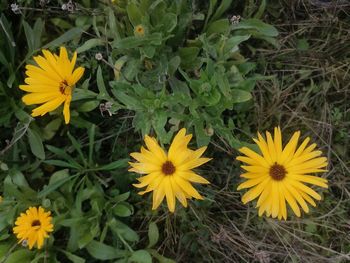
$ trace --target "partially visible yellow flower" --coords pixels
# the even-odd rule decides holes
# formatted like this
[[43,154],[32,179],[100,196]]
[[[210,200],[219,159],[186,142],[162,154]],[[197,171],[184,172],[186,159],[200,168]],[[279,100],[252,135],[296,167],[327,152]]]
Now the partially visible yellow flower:
[[145,35],[145,27],[141,24],[137,25],[134,29],[134,33],[136,36],[140,36],[140,37]]
[[65,123],[68,124],[70,120],[70,104],[72,97],[72,90],[84,73],[84,67],[79,67],[74,70],[77,57],[77,53],[75,51],[71,60],[69,60],[66,48],[61,46],[59,56],[47,50],[42,50],[43,56],[38,56],[32,57],[38,65],[26,65],[26,75],[28,76],[25,80],[26,85],[20,85],[19,88],[31,93],[23,96],[22,100],[26,105],[39,104],[43,104],[32,111],[32,117],[42,116],[49,112],[54,110],[64,103],[63,112]]
[[236,159],[248,164],[240,167],[247,171],[240,176],[248,180],[238,186],[238,190],[248,188],[252,188],[242,196],[242,202],[245,204],[259,197],[256,206],[259,210],[258,212],[259,216],[265,213],[269,217],[281,219],[287,219],[287,212],[286,201],[297,216],[301,216],[299,205],[306,213],[310,212],[307,203],[317,206],[313,199],[321,200],[321,196],[311,188],[305,185],[305,183],[316,185],[328,189],[327,180],[323,178],[314,176],[309,174],[320,172],[326,172],[323,168],[327,166],[327,158],[321,156],[323,152],[315,150],[316,143],[307,146],[311,138],[307,137],[297,148],[300,135],[300,131],[296,132],[283,149],[281,129],[278,127],[274,129],[274,139],[269,132],[266,132],[266,141],[258,132],[258,139],[253,139],[259,148],[261,153],[257,153],[246,146],[238,150],[247,156],[238,156]]
[[31,250],[36,243],[38,249],[42,248],[44,243],[44,239],[49,237],[48,233],[53,231],[53,224],[51,223],[52,217],[50,216],[51,212],[50,211],[46,212],[43,208],[39,206],[38,208],[34,207],[27,209],[26,213],[22,213],[17,219],[15,223],[16,226],[13,229],[14,235],[15,233],[18,239],[19,239],[18,243],[26,241]]
[[3,200],[3,197],[1,195],[0,198],[0,204]]
[[167,153],[160,147],[155,138],[146,135],[144,140],[148,149],[141,147],[141,152],[136,152],[129,154],[139,162],[129,164],[133,167],[128,170],[141,174],[148,174],[137,179],[139,183],[133,185],[138,188],[142,188],[147,186],[146,190],[139,193],[141,195],[153,191],[153,203],[152,210],[157,209],[165,197],[167,202],[168,208],[170,212],[174,212],[177,198],[184,207],[187,207],[187,198],[204,199],[191,184],[191,182],[205,184],[210,182],[190,170],[212,160],[209,158],[203,158],[201,157],[207,147],[202,147],[194,151],[187,148],[187,146],[192,137],[192,134],[186,135],[186,129],[182,128],[174,138]]

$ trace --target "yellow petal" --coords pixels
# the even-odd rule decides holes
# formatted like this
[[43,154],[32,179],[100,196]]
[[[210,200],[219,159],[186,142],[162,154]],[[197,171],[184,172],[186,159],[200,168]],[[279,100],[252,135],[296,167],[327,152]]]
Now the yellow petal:
[[280,214],[279,219],[284,218],[282,219],[287,220],[287,212],[285,196],[283,191],[283,187],[282,189],[281,184],[279,184],[279,202],[280,208],[279,206]]
[[192,159],[189,161],[184,163],[177,167],[176,168],[180,171],[184,171],[192,169],[202,165],[203,164],[211,160],[211,158],[199,158],[197,159]]
[[268,175],[264,175],[266,176],[257,177],[259,178],[250,179],[242,183],[238,186],[237,190],[245,189],[246,188],[250,188],[260,183],[266,179]]
[[[64,70],[63,68],[58,66],[58,64],[57,60],[51,52],[47,50],[42,50],[43,53],[46,61],[47,63],[47,67],[42,69],[47,71],[50,67],[54,73],[54,74],[58,75],[62,80],[63,78],[64,80],[65,76],[63,72]],[[38,60],[42,59],[39,56]]]
[[71,95],[67,96],[64,104],[63,114],[64,116],[65,122],[67,125],[70,121],[70,108],[71,96],[69,96]]
[[258,146],[260,150],[263,155],[264,159],[266,160],[269,165],[273,163],[271,157],[269,153],[269,151],[267,143],[260,133],[258,131],[258,141],[257,139],[253,139],[254,141]]
[[260,195],[264,188],[267,184],[271,180],[270,177],[267,177],[263,182],[255,186],[244,194],[242,197],[242,202],[245,204],[250,201],[254,200],[256,197]]
[[279,187],[278,185],[279,183],[272,180],[272,189],[271,187],[272,193],[272,199],[271,214],[273,218],[276,218],[278,216],[279,210]]
[[269,169],[265,167],[261,166],[242,166],[240,167],[247,171],[253,173],[258,173],[264,175],[269,173]]
[[163,185],[162,182],[161,182],[158,187],[158,188],[154,190],[153,195],[153,201],[152,210],[153,210],[157,209],[163,200],[165,196],[165,190]]
[[192,136],[188,136],[186,139],[186,129],[184,128],[182,128],[176,135],[173,140],[169,149],[168,153],[168,157],[171,158],[175,157],[174,154],[176,154],[177,150],[180,148],[186,148]]
[[266,196],[268,197],[263,200],[265,201],[262,201],[259,208],[258,213],[259,217],[260,215],[261,217],[266,210],[267,217],[268,216],[271,214],[271,210],[270,210],[272,206],[273,197],[271,193],[272,186],[272,182],[271,182],[266,186],[270,189],[269,191],[269,195]]
[[22,97],[22,101],[27,105],[38,104],[44,103],[46,102],[54,99],[61,96],[61,93],[57,92],[49,92],[47,93],[33,93],[25,95]]
[[29,92],[38,93],[55,92],[60,92],[59,87],[58,85],[45,85],[41,84],[39,85],[19,85],[19,88],[22,90]]
[[[275,127],[274,130],[274,141],[276,152],[277,157],[281,156],[282,152],[282,136],[280,127]],[[279,162],[279,158],[277,158],[278,163]]]
[[296,158],[295,159],[295,155],[292,160],[285,164],[286,168],[301,164],[302,163],[320,156],[323,153],[320,151],[314,151],[312,152],[307,154],[303,154]]
[[158,166],[151,163],[133,163],[129,162],[129,164],[134,168],[129,169],[129,171],[131,171],[142,174],[148,174],[153,172],[157,172],[161,171],[161,167]]
[[282,191],[283,191],[285,198],[289,205],[292,209],[296,216],[299,217],[301,216],[300,209],[295,200],[293,196],[291,195],[286,187],[286,184],[282,181],[280,186]]
[[240,175],[240,177],[248,179],[252,179],[256,178],[267,175],[265,174],[258,173],[254,173],[246,172],[248,173],[244,173]]
[[153,138],[146,135],[144,140],[148,149],[151,153],[155,155],[155,157],[159,159],[161,162],[165,162],[167,159],[167,157],[164,151],[159,145],[157,141]]
[[288,190],[289,192],[299,204],[306,213],[310,212],[309,211],[309,209],[305,201],[300,194],[298,190],[294,188],[291,184],[286,183],[285,186]]
[[204,199],[198,192],[189,182],[185,180],[180,176],[178,176],[174,175],[173,177],[178,186],[187,194],[192,197],[196,198],[197,199],[203,200]]
[[296,158],[302,155],[306,147],[310,140],[310,139],[308,136],[302,143],[296,151],[294,155],[294,158]]
[[156,179],[157,178],[161,178],[164,176],[159,172],[154,172],[145,176],[138,178],[139,184],[134,184],[135,187],[141,188],[146,186]]
[[288,176],[293,179],[301,182],[313,184],[321,187],[328,188],[327,181],[326,179],[314,176],[308,175],[303,175],[293,174]]
[[297,181],[293,180],[289,178],[285,178],[286,183],[288,183],[295,187],[297,189],[303,191],[317,200],[321,200],[321,196],[319,194],[309,187]]
[[173,191],[176,197],[184,207],[187,207],[187,201],[186,196],[180,187],[179,187],[174,178],[174,176],[169,176],[173,189]]
[[179,170],[179,172],[175,174],[182,177],[182,178],[191,182],[203,184],[210,184],[210,182],[201,176],[200,176],[195,173],[191,171],[181,172]]
[[308,169],[317,169],[322,168],[327,166],[327,158],[325,157],[317,157],[317,158],[310,160],[300,164],[288,167],[288,171],[289,171],[292,173],[299,173],[297,172],[303,170]]
[[144,152],[142,153],[135,152],[130,154],[133,158],[139,162],[144,163],[150,163],[156,166],[162,167],[163,163],[159,159],[155,158],[155,156],[151,154],[148,154]]
[[294,155],[298,142],[300,135],[300,131],[296,131],[298,132],[295,132],[290,140],[283,150],[282,154],[279,159],[278,161],[282,164],[288,163],[288,162]]
[[273,163],[277,161],[277,156],[275,146],[271,135],[267,130],[266,132],[267,142],[269,153],[270,157],[271,155],[271,160]]
[[167,203],[169,210],[169,211],[173,213],[175,210],[175,201],[176,203],[175,195],[173,191],[173,188],[171,183],[170,178],[169,176],[166,176],[163,181],[164,188],[165,190]]
[[54,110],[60,106],[65,100],[65,96],[59,96],[53,100],[49,101],[42,105],[36,108],[32,111],[32,116],[35,117],[40,115],[42,116],[46,114],[46,113]]
[[80,79],[83,75],[85,70],[83,67],[79,67],[73,71],[73,74],[69,75],[67,79],[67,81],[69,85],[70,86],[74,86]]
[[300,194],[303,198],[305,200],[310,204],[315,207],[316,207],[316,203],[314,201],[309,195],[302,191],[299,192]]
[[272,181],[269,181],[271,182],[267,184],[264,188],[258,199],[256,207],[257,207],[261,206],[264,201],[265,201],[267,197],[272,196],[271,194],[272,190],[271,191],[272,185]]
[[[269,167],[269,163],[260,155],[250,149],[246,147],[243,147],[238,150],[243,153],[249,157],[251,159],[257,162],[260,166]],[[235,158],[239,160],[239,157]]]

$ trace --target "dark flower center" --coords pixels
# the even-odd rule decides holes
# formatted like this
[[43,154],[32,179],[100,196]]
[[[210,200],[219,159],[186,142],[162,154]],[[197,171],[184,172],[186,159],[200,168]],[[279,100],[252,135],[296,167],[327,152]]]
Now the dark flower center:
[[38,220],[34,220],[31,225],[32,227],[41,226],[41,222]]
[[162,166],[162,172],[166,175],[172,175],[175,171],[176,170],[175,167],[172,162],[168,161],[166,161]]
[[66,80],[63,80],[60,84],[60,91],[61,93],[66,95],[66,88],[69,86]]
[[287,173],[287,172],[284,166],[280,165],[276,163],[270,167],[269,173],[272,178],[277,181],[280,181],[284,179]]

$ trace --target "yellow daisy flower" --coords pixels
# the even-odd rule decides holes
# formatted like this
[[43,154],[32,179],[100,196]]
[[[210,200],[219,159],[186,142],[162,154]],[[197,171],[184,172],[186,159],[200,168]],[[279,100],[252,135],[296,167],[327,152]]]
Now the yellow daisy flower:
[[249,165],[240,166],[247,171],[240,176],[248,180],[239,185],[237,190],[252,188],[242,196],[242,202],[245,204],[259,197],[257,203],[258,212],[259,216],[265,213],[269,217],[281,219],[287,219],[287,212],[286,201],[299,218],[301,214],[299,206],[307,213],[310,211],[307,203],[317,206],[313,199],[321,200],[321,196],[312,189],[304,184],[305,183],[316,185],[321,187],[328,188],[326,179],[310,175],[311,173],[326,172],[323,168],[327,166],[327,158],[320,156],[323,152],[315,150],[316,144],[308,145],[310,138],[306,138],[297,149],[300,131],[295,132],[287,144],[283,149],[281,129],[278,127],[274,129],[274,139],[269,132],[266,132],[267,141],[258,132],[258,139],[253,139],[260,149],[261,155],[244,146],[239,151],[247,156],[238,156],[237,159]]
[[192,134],[186,135],[186,129],[182,128],[174,138],[167,153],[160,147],[155,138],[146,136],[144,140],[148,149],[141,147],[141,152],[136,152],[129,154],[139,162],[129,164],[133,167],[129,171],[135,172],[141,174],[148,174],[137,179],[139,183],[133,185],[138,188],[147,187],[145,191],[138,193],[141,195],[153,191],[153,210],[157,209],[165,197],[167,202],[168,208],[170,212],[174,212],[175,209],[176,197],[184,207],[187,207],[187,198],[204,199],[191,184],[191,182],[205,184],[210,182],[190,170],[212,160],[209,158],[203,158],[201,157],[207,147],[202,147],[194,151],[187,148],[187,146],[192,137]]
[[44,239],[49,237],[48,233],[53,231],[53,224],[51,223],[52,217],[50,216],[51,212],[50,211],[46,212],[43,208],[39,206],[39,208],[31,207],[27,209],[26,213],[22,213],[17,219],[15,223],[16,226],[13,229],[14,235],[15,233],[19,240],[18,244],[19,243],[26,241],[30,249],[32,249],[36,242],[38,250],[42,247],[44,243]]
[[33,57],[38,66],[28,64],[26,67],[26,75],[28,76],[25,80],[26,85],[20,85],[19,88],[31,93],[23,96],[22,100],[26,105],[39,104],[44,104],[32,110],[32,116],[35,117],[40,115],[42,116],[49,112],[54,110],[64,103],[63,112],[65,123],[68,124],[70,120],[70,104],[72,97],[72,89],[82,76],[84,72],[84,67],[79,67],[74,70],[77,57],[77,53],[75,51],[71,60],[69,60],[66,48],[61,46],[59,56],[47,50],[42,50],[43,56],[37,56]]
[[134,29],[134,33],[136,37],[137,36],[141,37],[145,35],[145,27],[141,24],[137,25]]

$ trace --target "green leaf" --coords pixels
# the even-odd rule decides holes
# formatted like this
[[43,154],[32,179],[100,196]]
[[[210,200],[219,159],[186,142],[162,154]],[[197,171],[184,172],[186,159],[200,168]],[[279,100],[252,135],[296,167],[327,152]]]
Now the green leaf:
[[306,38],[301,38],[303,39],[298,39],[297,42],[297,49],[301,51],[306,51],[308,50],[310,46]]
[[136,250],[138,251],[134,251],[129,259],[131,262],[140,263],[152,263],[152,258],[149,252],[145,250]]
[[162,23],[165,28],[165,31],[169,33],[176,27],[177,23],[177,15],[172,13],[167,13],[163,18]]
[[234,27],[235,30],[240,29],[253,29],[257,31],[259,33],[265,36],[271,37],[275,37],[279,34],[278,33],[277,29],[273,26],[265,23],[258,19],[250,18],[252,19],[245,19],[236,25]]
[[92,124],[88,132],[89,142],[89,157],[88,161],[90,165],[92,165],[93,157],[93,152],[94,148],[95,138],[96,125],[94,124]]
[[81,53],[91,49],[95,47],[104,45],[106,43],[101,39],[89,39],[82,45],[76,49],[77,54],[78,53]]
[[138,99],[129,95],[124,92],[125,89],[129,89],[133,88],[129,85],[126,85],[123,83],[116,81],[112,81],[114,82],[110,82],[111,87],[113,88],[112,92],[117,100],[118,100],[122,103],[128,108],[126,109],[135,110],[142,110],[143,108]]
[[82,166],[78,165],[67,162],[59,160],[47,160],[43,162],[51,165],[63,167],[76,169],[78,170],[83,167],[80,167]]
[[27,249],[19,249],[10,254],[8,258],[3,262],[8,263],[13,263],[26,262],[30,262],[34,255],[34,252],[31,251]]
[[77,109],[79,112],[89,112],[93,110],[99,106],[100,102],[99,100],[92,100],[90,101],[84,102],[84,103],[80,105]]
[[156,250],[152,249],[147,249],[148,252],[155,258],[160,262],[158,263],[177,263],[174,260],[167,258],[159,254]]
[[67,31],[59,37],[45,45],[41,48],[45,49],[49,47],[54,47],[59,46],[62,44],[80,36],[81,35],[83,31],[81,28],[76,27]]
[[214,21],[221,17],[226,10],[231,6],[232,0],[222,0],[219,6],[216,10],[214,14],[211,19],[211,21]]
[[112,8],[108,8],[108,22],[110,30],[111,35],[113,36],[114,40],[116,40],[120,38],[120,34],[117,27],[118,23],[117,23],[115,15]]
[[[75,88],[72,97],[72,101],[76,101],[84,99],[96,98],[98,95],[98,94],[92,91],[85,89],[79,88]],[[87,87],[89,84],[89,79],[85,80],[82,86],[83,86],[85,83]]]
[[133,25],[134,27],[140,24],[141,24],[142,16],[143,16],[139,8],[135,3],[132,2],[128,4],[127,9],[127,13],[130,21]]
[[229,55],[229,56],[234,52],[238,51],[239,50],[238,45],[243,42],[249,39],[250,37],[250,35],[241,35],[239,36],[234,36],[230,38],[227,40],[223,49],[223,54],[221,55]]
[[118,195],[117,196],[113,198],[113,202],[116,203],[120,202],[125,201],[129,198],[130,194],[130,192],[125,192],[125,193]]
[[40,136],[36,131],[29,128],[28,130],[27,130],[30,147],[31,150],[34,155],[40,159],[45,159],[45,153],[41,137]]
[[33,41],[34,50],[35,50],[41,47],[42,34],[44,27],[44,23],[42,19],[40,18],[38,18],[35,23],[33,28],[34,42]]
[[121,258],[125,256],[125,252],[122,250],[112,247],[100,242],[93,240],[85,247],[91,256],[92,256],[97,259],[102,260],[109,260],[119,258]]
[[[81,168],[81,165],[77,162],[68,154],[64,150],[50,145],[46,145],[46,148],[50,151],[55,154],[59,157],[66,160],[75,168]],[[49,162],[51,161],[46,161]]]
[[29,24],[25,21],[23,21],[23,27],[25,34],[27,42],[28,49],[28,53],[31,54],[33,53],[34,49],[34,36],[33,31]]
[[228,19],[220,19],[210,24],[206,32],[208,36],[212,35],[213,34],[223,34],[229,31],[230,27],[230,24]]
[[62,123],[62,119],[60,118],[56,118],[58,119],[54,119],[47,124],[43,129],[43,137],[45,140],[49,140],[52,139],[58,130]]
[[126,205],[121,203],[122,204],[119,204],[115,207],[113,209],[113,213],[118,216],[121,217],[127,217],[131,215],[132,213],[131,209]]
[[59,180],[55,181],[47,186],[44,187],[42,191],[39,192],[37,196],[38,198],[42,198],[48,195],[60,187],[67,182],[73,179],[79,175],[80,174],[76,174],[76,175],[65,177]]
[[198,57],[197,59],[200,49],[197,47],[185,47],[179,49],[179,53],[181,60],[181,66],[186,69],[192,68],[193,66],[197,65],[198,61]]
[[124,239],[130,242],[137,242],[139,241],[139,237],[137,233],[125,224],[120,221],[115,219],[116,218],[113,218],[108,222],[107,223],[112,231],[118,235],[122,236]]
[[76,151],[77,151],[80,158],[82,162],[86,167],[87,163],[87,162],[84,155],[82,151],[82,147],[80,142],[79,142],[74,138],[75,137],[71,135],[69,131],[67,134],[67,135]]
[[86,260],[69,252],[65,250],[59,250],[63,253],[64,253],[69,260],[74,263],[85,263],[86,261]]
[[266,8],[267,2],[266,0],[262,0],[260,5],[258,11],[255,13],[254,18],[259,19],[261,19],[264,14]]
[[99,98],[109,98],[108,93],[105,86],[104,81],[102,74],[102,70],[100,66],[99,66],[97,70],[97,85],[99,92]]
[[30,187],[25,177],[22,172],[18,170],[15,168],[14,168],[9,171],[9,175],[10,175],[13,182],[16,185],[23,189],[27,189],[30,188]]
[[209,19],[213,13],[215,7],[217,2],[217,0],[210,0],[209,4],[209,8],[207,13],[206,16],[205,24],[204,25],[204,29],[206,29],[208,24]]
[[6,255],[9,250],[11,246],[9,243],[3,243],[5,244],[0,244],[0,259],[1,261],[2,257]]
[[161,33],[154,33],[152,34],[147,36],[141,37],[143,38],[133,36],[125,38],[121,40],[115,41],[113,42],[112,46],[117,49],[129,49],[147,45],[148,46],[153,45],[157,46],[161,45],[162,41],[162,37]]
[[155,222],[151,222],[149,225],[148,233],[149,243],[147,247],[150,248],[152,247],[158,242],[159,238],[159,231],[157,226]]
[[114,170],[114,169],[126,167],[128,163],[128,159],[121,159],[119,160],[118,160],[108,164],[102,166],[94,169],[95,170]]
[[232,93],[232,103],[239,103],[247,101],[251,99],[252,97],[251,93],[243,90],[237,89],[235,89],[231,91]]

